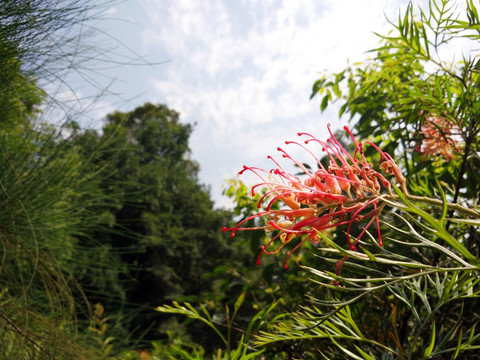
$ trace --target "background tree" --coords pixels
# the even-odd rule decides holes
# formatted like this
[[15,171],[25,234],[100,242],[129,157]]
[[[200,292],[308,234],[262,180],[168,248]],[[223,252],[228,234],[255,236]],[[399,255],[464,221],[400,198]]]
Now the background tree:
[[[228,212],[213,209],[213,204],[207,189],[198,182],[198,164],[190,159],[188,141],[193,127],[180,123],[179,114],[163,105],[145,104],[128,113],[116,112],[108,116],[101,135],[95,132],[79,130],[73,137],[73,143],[81,145],[85,154],[89,154],[92,147],[104,149],[92,159],[93,168],[101,169],[102,177],[100,187],[108,197],[114,199],[105,210],[111,220],[110,234],[96,234],[95,241],[105,245],[118,255],[126,270],[118,273],[122,296],[111,296],[118,293],[103,288],[95,299],[103,304],[108,314],[125,315],[124,326],[137,337],[152,339],[159,338],[168,329],[162,316],[154,311],[155,307],[173,299],[208,299],[215,295],[213,285],[215,279],[205,276],[219,266],[229,262],[240,264],[247,255],[243,250],[228,242],[220,227],[231,219]],[[188,328],[199,339],[206,338],[194,327]]]

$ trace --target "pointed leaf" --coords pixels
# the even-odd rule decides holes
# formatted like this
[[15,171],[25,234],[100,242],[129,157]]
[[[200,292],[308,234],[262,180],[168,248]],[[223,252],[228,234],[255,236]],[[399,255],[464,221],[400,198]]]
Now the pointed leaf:
[[425,349],[424,356],[425,358],[429,358],[433,351],[435,343],[435,339],[436,331],[435,322],[433,322],[432,335],[430,345]]
[[359,347],[356,344],[355,347],[360,354],[362,355],[365,360],[376,360],[373,357],[366,353]]
[[457,347],[456,345],[455,353],[453,357],[453,359],[455,359],[457,358],[460,351],[462,347],[462,340],[463,330],[460,330],[460,332],[458,338]]

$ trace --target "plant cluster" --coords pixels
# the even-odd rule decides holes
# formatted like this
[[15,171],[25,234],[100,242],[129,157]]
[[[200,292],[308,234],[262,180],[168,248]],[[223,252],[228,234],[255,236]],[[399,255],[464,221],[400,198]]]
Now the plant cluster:
[[[347,129],[347,141],[340,142],[340,133],[333,134],[325,141],[308,134],[298,134],[307,139],[303,143],[287,141],[305,149],[306,159],[294,158],[282,148],[277,149],[294,167],[290,171],[272,158],[276,167],[270,171],[248,166],[240,172],[251,171],[258,175],[260,182],[252,187],[253,205],[236,226],[224,227],[233,235],[249,236],[244,230],[259,230],[267,235],[260,240],[260,254],[284,254],[285,269],[287,260],[304,270],[311,283],[302,292],[306,301],[275,312],[250,342],[251,351],[262,351],[267,358],[334,359],[475,359],[480,348],[480,335],[477,329],[478,320],[480,255],[478,229],[480,224],[479,183],[480,79],[478,54],[474,51],[461,53],[461,60],[444,58],[444,49],[453,44],[471,42],[474,49],[480,39],[480,20],[476,4],[470,0],[463,2],[464,10],[459,10],[454,2],[446,0],[430,0],[427,9],[416,8],[411,3],[387,35],[380,35],[382,45],[372,51],[372,58],[336,74],[324,76],[313,84],[312,98],[321,96],[320,109],[338,105],[340,117],[348,114],[355,136]],[[232,187],[227,192],[238,200],[239,210],[246,210],[244,192],[236,192]],[[320,149],[312,150],[313,143]]]
[[[313,84],[312,98],[320,97],[320,109],[338,105],[339,117],[348,115],[351,124],[335,134],[327,124],[328,139],[306,133],[278,148],[282,161],[269,156],[274,165],[272,171],[246,165],[239,173],[254,172],[260,181],[250,189],[238,179],[229,180],[225,194],[235,200],[234,212],[214,209],[208,190],[198,182],[198,164],[191,159],[188,141],[193,127],[180,121],[179,114],[165,105],[146,104],[129,112],[108,114],[102,131],[85,130],[72,120],[59,127],[40,121],[47,94],[37,85],[48,80],[49,63],[61,67],[62,58],[45,50],[52,38],[56,49],[69,48],[79,38],[62,35],[66,25],[82,24],[91,8],[78,6],[72,1],[7,1],[0,10],[0,128],[0,351],[4,358],[33,359],[351,359],[477,359],[480,346],[479,320],[480,220],[480,61],[476,52],[464,52],[461,59],[445,59],[443,49],[458,41],[479,44],[480,19],[475,1],[466,0],[462,11],[450,0],[429,0],[428,9],[409,7],[399,18],[368,61],[321,78]],[[47,32],[38,32],[39,23]]]

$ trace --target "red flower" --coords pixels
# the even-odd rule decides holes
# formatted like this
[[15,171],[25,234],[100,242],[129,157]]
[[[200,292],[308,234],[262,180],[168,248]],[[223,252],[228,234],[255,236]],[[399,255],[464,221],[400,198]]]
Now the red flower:
[[459,128],[446,118],[434,115],[426,117],[426,122],[421,127],[421,131],[424,137],[421,142],[421,145],[417,148],[421,154],[429,156],[440,156],[447,161],[455,158],[455,152],[460,152],[461,150],[457,139],[459,132]]
[[[235,236],[237,231],[262,229],[272,234],[270,240],[262,248],[257,261],[259,265],[262,254],[275,254],[287,244],[295,240],[299,240],[285,258],[284,267],[288,269],[287,262],[292,254],[307,241],[317,245],[321,238],[318,233],[330,228],[343,225],[347,225],[347,240],[351,250],[356,250],[356,244],[375,220],[378,231],[378,243],[382,245],[378,218],[385,204],[382,200],[382,191],[391,195],[391,183],[369,164],[363,153],[363,143],[357,143],[348,128],[344,128],[350,136],[355,147],[354,155],[350,155],[332,133],[328,124],[328,130],[331,136],[327,141],[322,141],[307,133],[298,133],[299,136],[304,138],[304,144],[288,140],[284,144],[300,146],[317,162],[318,170],[314,171],[309,169],[301,162],[290,156],[286,150],[278,148],[283,158],[290,160],[303,173],[300,177],[288,172],[272,157],[268,156],[277,167],[269,171],[254,167],[245,166],[240,173],[251,171],[260,178],[261,182],[252,187],[252,197],[260,187],[266,193],[259,199],[258,208],[264,207],[264,210],[241,221],[233,228],[223,228],[224,231],[231,231],[231,237]],[[403,184],[405,180],[400,170],[389,154],[383,152],[374,144],[366,142],[380,153],[382,162],[380,166],[387,174],[394,175],[399,183]],[[329,164],[326,168],[308,146],[317,145],[329,157]],[[368,221],[363,230],[353,242],[349,232],[352,224],[361,221]],[[264,225],[253,227],[242,227],[246,222],[257,218],[264,218]],[[269,250],[276,242],[281,243],[275,250]]]

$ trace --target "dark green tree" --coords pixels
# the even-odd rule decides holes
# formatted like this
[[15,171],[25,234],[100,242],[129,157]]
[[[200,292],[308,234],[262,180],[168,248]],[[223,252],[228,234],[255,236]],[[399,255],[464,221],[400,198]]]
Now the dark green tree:
[[199,183],[198,176],[199,165],[190,158],[188,140],[192,130],[191,125],[181,123],[178,113],[162,105],[146,104],[127,113],[117,112],[109,115],[101,135],[94,132],[78,132],[76,142],[83,144],[85,153],[89,153],[89,148],[99,146],[103,149],[92,161],[93,166],[102,169],[103,179],[100,186],[107,196],[114,199],[108,209],[112,222],[111,234],[97,236],[97,240],[112,247],[128,269],[119,279],[125,299],[122,303],[104,293],[97,298],[105,305],[108,312],[120,311],[125,314],[134,314],[125,326],[138,336],[147,331],[149,339],[160,336],[159,326],[162,316],[153,310],[157,306],[178,298],[199,299],[203,296],[211,295],[213,280],[205,276],[218,266],[230,261],[242,261],[236,256],[243,251],[229,244],[221,230],[222,226],[230,220],[230,214],[220,210],[215,210],[207,188]]

